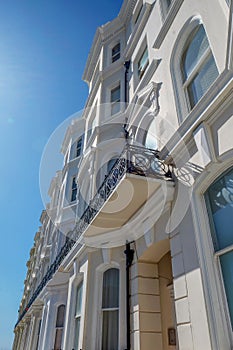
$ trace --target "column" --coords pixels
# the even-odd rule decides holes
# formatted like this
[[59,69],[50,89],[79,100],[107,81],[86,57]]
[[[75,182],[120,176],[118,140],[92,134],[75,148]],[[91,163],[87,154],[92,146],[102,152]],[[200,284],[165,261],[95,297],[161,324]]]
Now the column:
[[132,348],[135,350],[140,350],[149,349],[152,344],[156,344],[156,350],[162,350],[162,331],[161,318],[160,295],[159,287],[158,268],[158,264],[150,264],[138,262],[132,265],[131,272],[131,328]]
[[30,316],[26,316],[25,318],[24,316],[23,325],[24,325],[21,339],[19,350],[25,350],[26,348],[27,339],[29,328],[30,320]]

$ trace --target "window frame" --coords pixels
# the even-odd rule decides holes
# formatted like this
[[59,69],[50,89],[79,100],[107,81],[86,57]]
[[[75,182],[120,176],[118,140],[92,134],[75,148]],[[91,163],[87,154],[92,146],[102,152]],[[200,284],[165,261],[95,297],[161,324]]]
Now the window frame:
[[[72,178],[71,185],[71,189],[70,202],[73,203],[77,200],[77,196],[78,188],[76,180],[76,176],[73,176]],[[75,196],[74,194],[75,192]]]
[[[121,84],[119,81],[119,83],[110,89],[110,101],[111,109],[110,107],[111,116],[112,116],[120,112],[121,110],[121,105],[120,107],[121,99]],[[119,90],[119,98],[118,98],[114,100],[112,98],[112,94],[116,91]],[[115,112],[114,109],[116,106],[117,108],[117,109]]]
[[201,284],[201,294],[203,290],[203,321],[206,317],[206,327],[208,327],[209,333],[208,338],[211,342],[214,349],[231,349],[233,344],[233,333],[229,318],[226,312],[226,302],[224,292],[224,287],[219,267],[218,260],[214,255],[214,249],[210,226],[207,208],[204,196],[211,184],[233,166],[232,159],[222,163],[221,166],[216,169],[216,165],[211,166],[204,170],[200,176],[199,180],[194,184],[193,193],[191,202],[192,214],[194,225],[194,229],[195,241],[197,249],[197,254],[199,258],[200,276],[202,281]]
[[76,141],[75,154],[75,158],[80,157],[82,152],[83,140],[82,136]]
[[[137,73],[139,81],[141,80],[144,75],[146,71],[148,66],[149,66],[149,53],[148,46],[146,45],[141,54],[138,60],[137,61]],[[144,64],[145,65],[140,64],[141,61],[143,61],[143,58],[146,52],[147,52],[147,55],[146,60]]]
[[[183,75],[181,69],[181,62],[183,54],[186,48],[189,41],[189,38],[198,26],[202,25],[205,31],[206,36],[209,44],[210,49],[216,64],[218,70],[217,62],[215,59],[214,52],[211,46],[211,42],[209,39],[208,32],[200,16],[198,15],[189,18],[185,23],[181,29],[174,44],[173,49],[171,54],[170,65],[170,72],[172,80],[173,90],[175,102],[179,124],[183,123],[187,118],[187,116],[195,110],[195,108],[199,103],[202,100],[208,99],[208,94],[204,93],[191,111],[187,100],[187,96],[183,88]],[[213,87],[209,86],[208,91]]]
[[[56,318],[55,327],[54,345],[54,347],[53,345],[54,350],[60,350],[62,345],[63,337],[64,328],[65,322],[65,318],[66,308],[65,304],[61,304],[57,306]],[[63,314],[62,325],[58,325],[58,321],[59,311],[60,308],[62,308],[64,309]],[[57,333],[61,333],[61,339],[60,346],[58,349],[56,346]]]
[[[101,316],[100,323],[101,330],[100,335],[101,333],[100,340],[100,349],[104,348],[103,347],[103,314],[109,312],[114,311],[118,311],[118,326],[117,349],[119,349],[120,343],[119,339],[120,329],[120,276],[120,270],[118,267],[114,266],[110,266],[102,272],[102,276],[101,293],[101,303],[100,312]],[[108,307],[103,307],[103,298],[104,278],[104,274],[110,270],[117,270],[118,272],[118,307],[112,307],[106,308]]]
[[[207,89],[203,94],[196,102],[192,100],[190,95],[189,94],[188,89],[192,84],[194,81],[195,77],[199,75],[201,71],[202,72],[205,65],[209,60],[212,56],[213,58],[217,69],[217,66],[212,52],[207,34],[203,24],[200,24],[195,27],[186,40],[181,59],[181,66],[180,68],[182,76],[183,84],[183,89],[186,99],[188,107],[188,110],[191,111],[198,103],[205,94],[206,94],[212,84],[211,82]],[[183,58],[186,54],[199,29],[201,28],[201,26],[203,27],[207,41],[208,41],[208,46],[205,51],[201,56],[189,75],[185,79],[184,76],[184,60]]]
[[[121,58],[121,42],[119,41],[112,47],[111,48],[111,63],[113,63],[117,61]],[[119,50],[115,53],[113,53],[113,50],[117,47],[119,46]]]
[[217,264],[217,274],[218,274],[217,278],[219,279],[221,286],[221,294],[223,301],[224,305],[224,309],[226,310],[229,327],[233,336],[233,312],[232,315],[229,308],[227,295],[225,283],[223,274],[223,270],[220,259],[226,254],[233,251],[233,239],[232,243],[223,248],[217,247],[217,233],[214,222],[212,208],[211,208],[209,191],[213,185],[217,183],[218,181],[223,180],[225,176],[231,172],[233,176],[233,166],[230,167],[220,175],[209,185],[204,194],[205,205],[209,221],[210,239],[212,246],[212,250],[213,258]]
[[[80,331],[83,314],[82,311],[83,293],[84,284],[82,279],[76,287],[76,297],[74,313],[74,331],[73,348],[75,350],[79,350],[81,345]],[[79,348],[75,349],[76,337],[76,322],[79,318],[79,326],[78,343],[78,347]],[[79,298],[78,292],[81,288],[81,295],[80,300],[81,298],[81,304],[79,312],[77,314],[77,310],[78,296]]]

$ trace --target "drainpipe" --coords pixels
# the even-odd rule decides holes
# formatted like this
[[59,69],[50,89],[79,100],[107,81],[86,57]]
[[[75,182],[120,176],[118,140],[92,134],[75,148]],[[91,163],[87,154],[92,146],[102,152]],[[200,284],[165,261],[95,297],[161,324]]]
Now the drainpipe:
[[[125,108],[126,110],[126,106],[128,102],[128,75],[130,64],[130,60],[124,62],[125,72],[124,87],[124,91],[125,97],[124,95]],[[126,128],[127,126],[127,117],[125,120],[124,128],[126,143],[128,142],[128,132]]]
[[128,101],[128,75],[130,64],[130,60],[124,62],[125,72],[125,91],[124,89],[125,95],[125,105]]
[[126,243],[126,248],[124,252],[126,256],[126,310],[127,330],[127,349],[124,350],[129,350],[131,349],[130,334],[131,329],[130,324],[130,268],[132,264],[134,255],[134,251],[130,246],[131,243],[127,242]]

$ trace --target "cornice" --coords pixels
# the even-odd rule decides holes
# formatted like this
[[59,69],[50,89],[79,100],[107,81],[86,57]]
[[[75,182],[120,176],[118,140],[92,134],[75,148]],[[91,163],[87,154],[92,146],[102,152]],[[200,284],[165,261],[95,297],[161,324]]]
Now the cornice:
[[87,60],[82,79],[89,84],[90,81],[103,44],[104,44],[115,36],[120,32],[125,29],[125,25],[131,18],[133,10],[137,1],[138,0],[125,0],[123,3],[119,13],[117,17],[111,21],[102,26],[98,28],[95,34],[89,54]]

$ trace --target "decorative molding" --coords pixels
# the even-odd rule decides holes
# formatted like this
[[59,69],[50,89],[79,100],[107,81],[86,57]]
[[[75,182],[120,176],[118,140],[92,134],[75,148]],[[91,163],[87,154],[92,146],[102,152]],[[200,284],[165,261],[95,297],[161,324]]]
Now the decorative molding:
[[155,41],[152,48],[159,49],[172,24],[182,4],[184,0],[174,0],[174,2],[170,5],[171,7],[168,12],[165,20]]
[[151,12],[152,6],[151,4],[146,4],[148,3],[144,4],[144,8],[142,13],[142,17],[140,21],[136,24],[133,30],[126,46],[126,48],[124,54],[126,60],[128,60],[130,59],[135,48],[138,43],[139,40],[146,24],[149,16]]

